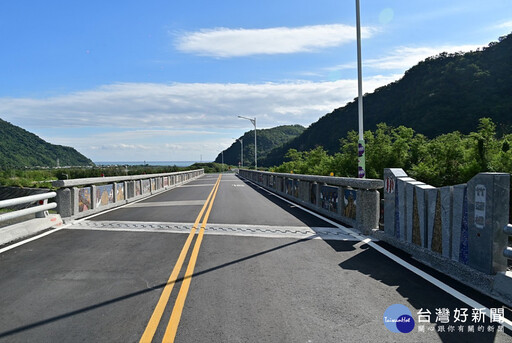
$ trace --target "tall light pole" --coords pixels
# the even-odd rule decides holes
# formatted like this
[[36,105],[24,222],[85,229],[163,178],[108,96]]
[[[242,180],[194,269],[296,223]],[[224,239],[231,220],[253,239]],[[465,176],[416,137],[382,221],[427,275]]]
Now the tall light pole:
[[241,167],[243,167],[243,139],[239,138],[241,139],[238,139],[238,140],[241,144]]
[[224,170],[224,162],[223,151],[221,152],[222,158],[222,173]]
[[360,16],[360,11],[359,0],[356,0],[356,15],[357,37],[357,58],[358,80],[358,121],[359,131],[358,154],[358,178],[365,178],[365,144],[363,132],[363,107],[362,84],[362,69],[361,46],[361,39]]
[[256,124],[256,116],[254,119],[246,117],[240,116],[238,116],[238,118],[245,119],[249,120],[254,126],[254,138],[255,152],[254,156],[255,164],[255,168],[257,171],[257,147]]
[[240,139],[232,138],[241,143],[241,150],[240,157],[241,155],[240,162],[240,166],[243,167],[243,140],[241,137]]

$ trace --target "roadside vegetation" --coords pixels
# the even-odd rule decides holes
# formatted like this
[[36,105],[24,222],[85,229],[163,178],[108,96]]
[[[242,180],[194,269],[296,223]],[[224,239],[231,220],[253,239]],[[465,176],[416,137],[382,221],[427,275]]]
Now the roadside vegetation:
[[[512,134],[504,134],[498,138],[496,134],[496,124],[489,118],[480,118],[478,127],[478,131],[467,134],[462,134],[457,131],[441,135],[431,139],[404,126],[394,127],[382,123],[377,125],[376,131],[366,131],[364,134],[366,142],[366,173],[368,178],[382,178],[384,168],[402,168],[413,178],[437,187],[465,183],[479,172],[503,172],[512,173]],[[328,154],[326,150],[320,146],[308,151],[301,152],[291,148],[286,155],[288,161],[270,170],[276,172],[319,175],[328,175],[332,173],[336,176],[357,177],[357,158],[358,136],[355,131],[350,131],[346,138],[340,139],[340,151],[333,155]]]
[[[222,164],[216,163],[197,163],[187,167],[138,165],[136,166],[102,166],[70,168],[23,169],[0,169],[0,186],[34,187],[35,188],[51,188],[51,181],[56,180],[96,177],[100,177],[148,174],[165,173],[205,168],[205,173],[213,173],[222,171]],[[228,166],[224,164],[224,171],[228,170]]]

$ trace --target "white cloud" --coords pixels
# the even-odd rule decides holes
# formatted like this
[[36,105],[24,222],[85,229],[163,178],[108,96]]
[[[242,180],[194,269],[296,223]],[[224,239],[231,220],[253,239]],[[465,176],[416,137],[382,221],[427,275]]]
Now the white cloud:
[[[202,153],[204,160],[213,159],[219,151],[228,147],[232,142],[231,138],[251,129],[249,122],[237,119],[237,115],[256,116],[258,121],[258,129],[287,124],[301,124],[307,126],[322,116],[354,99],[357,94],[357,80],[341,80],[333,82],[303,82],[255,84],[185,83],[162,84],[134,83],[107,85],[96,89],[41,99],[33,98],[0,98],[0,111],[2,118],[37,134],[51,143],[72,146],[95,161],[158,160],[197,160]],[[364,83],[364,92],[371,92],[376,88],[398,79],[401,75],[367,77]]]
[[495,26],[496,28],[501,29],[512,30],[512,21],[506,21],[508,22],[504,22],[499,24]]
[[[214,128],[239,127],[244,126],[236,119],[236,115],[256,115],[263,119],[260,123],[266,126],[272,126],[283,123],[297,123],[308,125],[322,115],[354,98],[357,87],[356,80],[340,80],[333,82],[307,82],[250,84],[190,83],[157,84],[143,83],[127,83],[104,86],[97,89],[41,99],[31,98],[0,98],[0,111],[5,119],[13,118],[16,122],[27,126],[50,127],[102,127],[137,128],[137,135],[159,133],[152,130],[178,130],[183,134],[183,129],[204,130],[209,131]],[[365,91],[370,92],[374,89],[394,80],[397,76],[393,75],[388,77],[373,77],[365,80]],[[152,133],[139,130],[150,127]]]
[[[206,29],[195,32],[186,33],[179,37],[176,45],[177,49],[183,52],[201,55],[219,57],[235,57],[262,54],[283,54],[316,51],[320,49],[338,46],[356,40],[355,27],[341,24],[305,26],[295,28],[283,27],[260,29],[234,29],[224,28]],[[369,38],[376,30],[368,27],[362,27],[362,38]]]
[[[446,46],[430,47],[396,47],[393,51],[382,57],[363,60],[363,68],[370,68],[380,70],[394,70],[403,72],[429,57],[437,55],[443,52],[451,53],[462,52],[467,52],[475,50],[483,45],[444,45]],[[353,63],[339,65],[326,70],[332,70],[355,69],[357,64]]]

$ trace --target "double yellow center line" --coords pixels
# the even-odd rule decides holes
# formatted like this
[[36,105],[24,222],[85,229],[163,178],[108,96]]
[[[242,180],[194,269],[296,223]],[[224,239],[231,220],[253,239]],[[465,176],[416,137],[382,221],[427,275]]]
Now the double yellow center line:
[[205,214],[185,273],[178,296],[174,305],[162,342],[174,342],[175,337],[188,291],[189,289],[197,258],[202,241],[206,224],[220,184],[221,176],[220,174],[217,180],[200,212],[182,249],[165,287],[141,338],[139,343],[148,343],[152,341],[170,297],[173,288],[177,280],[200,221],[204,214]]

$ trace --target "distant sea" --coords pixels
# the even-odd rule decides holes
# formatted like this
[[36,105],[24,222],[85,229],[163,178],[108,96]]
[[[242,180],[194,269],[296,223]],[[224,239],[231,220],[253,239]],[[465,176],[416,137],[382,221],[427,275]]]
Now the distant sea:
[[123,166],[130,165],[128,166],[140,165],[144,165],[146,164],[152,166],[170,166],[187,167],[195,163],[202,163],[198,161],[134,161],[130,162],[124,161],[118,162],[102,161],[100,162],[93,162],[99,166],[111,166],[116,165]]

